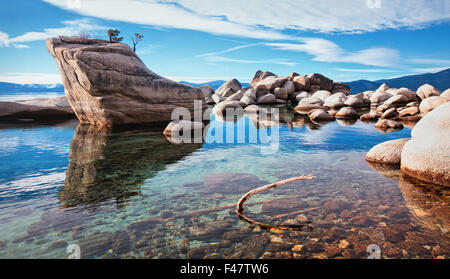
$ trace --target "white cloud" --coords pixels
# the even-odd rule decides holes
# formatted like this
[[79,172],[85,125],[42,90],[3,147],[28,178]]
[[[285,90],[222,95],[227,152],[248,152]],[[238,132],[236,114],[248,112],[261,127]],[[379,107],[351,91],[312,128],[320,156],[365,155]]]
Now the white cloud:
[[185,81],[195,83],[202,83],[209,82],[217,80],[229,80],[233,78],[235,78],[239,80],[239,81],[250,80],[252,79],[252,77],[248,77],[224,76],[213,76],[209,77],[191,76],[169,76],[171,77],[166,77],[168,78],[175,81]]
[[302,44],[292,43],[268,43],[265,45],[281,50],[285,50],[301,52],[305,52],[315,57],[312,60],[323,62],[340,62],[353,63],[374,66],[398,66],[400,61],[399,52],[395,49],[380,47],[376,47],[353,52],[346,51],[332,41],[319,38],[304,38],[299,40],[303,42]]
[[[320,0],[280,0],[275,2],[271,0],[250,0],[246,1],[238,0],[217,1],[205,0],[174,0],[168,1],[146,0],[126,0],[120,1],[98,0],[93,1],[83,0],[79,8],[70,10],[86,15],[113,20],[163,27],[189,29],[224,35],[232,35],[263,39],[286,39],[286,36],[277,30],[291,29],[296,30],[309,30],[323,32],[337,32],[354,33],[369,32],[386,29],[409,28],[420,28],[436,22],[446,21],[450,19],[450,5],[448,0],[380,0],[379,8],[370,7],[367,0],[342,0],[338,1]],[[67,0],[43,0],[65,9],[70,9]]]
[[249,44],[241,45],[234,47],[226,49],[226,50],[215,52],[206,53],[195,56],[197,57],[202,57],[218,55],[227,53],[235,51],[242,49],[259,45],[262,45],[259,43],[255,44]]
[[52,84],[63,83],[59,74],[54,74],[34,73],[0,73],[0,82],[5,82],[21,84]]
[[448,69],[448,67],[431,67],[429,68],[418,68],[412,69],[413,72],[418,73],[434,73],[442,71]]
[[9,45],[9,35],[5,33],[0,31],[0,47],[4,46],[8,47]]
[[[84,15],[106,19],[161,27],[176,28],[194,30],[223,35],[228,35],[262,39],[288,39],[289,36],[273,31],[224,20],[223,18],[214,16],[203,15],[182,7],[173,2],[129,0],[119,1],[99,0],[93,1],[82,1],[80,8],[70,10]],[[53,4],[64,9],[70,9],[66,0],[43,0],[49,3]]]
[[249,44],[241,45],[223,50],[215,52],[211,52],[198,55],[195,57],[203,58],[206,62],[210,64],[214,64],[218,62],[225,62],[245,64],[275,64],[287,66],[295,66],[296,63],[288,61],[284,59],[268,59],[260,60],[242,59],[238,59],[221,56],[223,54],[232,52],[246,48],[255,46],[262,45],[262,43],[258,43],[254,44]]
[[84,17],[83,19],[64,21],[61,23],[65,26],[58,28],[47,28],[40,32],[27,32],[23,34],[13,38],[9,38],[8,34],[0,32],[0,46],[4,46],[7,47],[11,45],[17,48],[29,48],[29,46],[24,44],[29,42],[43,40],[50,37],[63,36],[70,36],[77,35],[81,33],[87,33],[94,32],[107,29],[106,27],[98,25],[93,21]]
[[354,69],[342,68],[338,68],[335,70],[342,72],[353,72],[370,73],[384,73],[399,72],[395,70],[383,69]]
[[207,56],[205,60],[205,61],[209,63],[226,62],[234,63],[247,64],[275,64],[287,66],[294,66],[297,64],[296,63],[280,59],[255,60],[239,59],[235,59],[221,56],[213,55],[211,56]]
[[408,59],[407,62],[416,64],[429,65],[443,65],[450,66],[450,60],[446,59],[426,59],[419,58],[415,59]]

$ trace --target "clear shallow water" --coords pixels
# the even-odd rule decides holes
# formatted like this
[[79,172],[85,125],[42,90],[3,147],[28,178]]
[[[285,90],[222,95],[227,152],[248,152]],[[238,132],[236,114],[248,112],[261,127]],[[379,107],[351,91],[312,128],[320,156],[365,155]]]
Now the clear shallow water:
[[[280,127],[278,152],[266,155],[261,152],[262,143],[217,144],[213,143],[173,145],[156,129],[108,131],[78,124],[74,121],[61,123],[56,126],[3,127],[0,132],[0,258],[66,258],[69,244],[80,245],[82,257],[95,258],[363,258],[368,256],[366,249],[371,244],[380,245],[382,258],[430,258],[450,256],[448,190],[402,176],[398,170],[368,165],[363,156],[371,147],[386,140],[410,137],[410,128],[387,134],[374,129],[373,124],[334,122],[320,126],[303,117],[285,113]],[[317,179],[293,183],[251,198],[245,214],[265,223],[298,225],[299,230],[286,232],[264,230],[239,220],[234,212],[234,204],[249,190],[276,181],[313,172]],[[256,130],[253,118],[245,116],[232,125],[244,125],[249,131]],[[273,217],[304,209],[311,211],[277,218]]]

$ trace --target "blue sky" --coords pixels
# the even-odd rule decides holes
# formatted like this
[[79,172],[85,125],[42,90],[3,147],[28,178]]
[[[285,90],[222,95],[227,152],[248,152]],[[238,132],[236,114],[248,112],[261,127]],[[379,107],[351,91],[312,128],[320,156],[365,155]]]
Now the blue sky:
[[54,83],[60,80],[56,65],[45,46],[44,38],[61,35],[75,35],[86,33],[91,37],[106,39],[106,30],[110,28],[120,28],[125,43],[131,44],[131,36],[135,31],[145,36],[137,48],[137,53],[152,71],[178,81],[183,80],[198,82],[235,78],[247,83],[258,69],[271,71],[279,75],[287,75],[293,71],[303,74],[319,72],[329,76],[337,81],[370,80],[437,71],[450,67],[450,1],[446,0],[343,0],[339,1],[311,0],[250,0],[246,1],[234,0],[221,1],[205,0],[173,0],[169,1],[133,0],[16,0],[0,2],[0,81],[23,83]]

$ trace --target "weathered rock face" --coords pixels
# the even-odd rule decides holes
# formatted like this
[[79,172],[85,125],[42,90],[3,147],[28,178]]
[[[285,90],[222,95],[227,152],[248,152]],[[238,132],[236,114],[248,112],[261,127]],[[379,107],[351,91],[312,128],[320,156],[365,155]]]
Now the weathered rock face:
[[446,186],[450,186],[450,102],[446,102],[436,108],[419,121],[412,131],[412,139],[406,143],[402,152],[401,163],[401,167],[402,171],[409,175],[425,181]]
[[73,37],[60,37],[46,39],[47,47],[50,53],[55,59],[60,70],[65,88],[68,101],[81,122],[88,122],[93,124],[110,126],[120,124],[157,122],[170,121],[172,112],[175,108],[184,107],[194,114],[194,100],[200,100],[202,109],[206,109],[206,104],[203,97],[203,93],[200,89],[178,83],[159,76],[148,69],[132,50],[129,46],[119,43],[112,43],[102,40]]
[[75,117],[74,113],[72,109],[68,103],[66,97],[59,97],[55,98],[43,98],[23,101],[9,102],[0,102],[0,118],[17,119],[28,119],[39,120],[48,118],[63,117]]

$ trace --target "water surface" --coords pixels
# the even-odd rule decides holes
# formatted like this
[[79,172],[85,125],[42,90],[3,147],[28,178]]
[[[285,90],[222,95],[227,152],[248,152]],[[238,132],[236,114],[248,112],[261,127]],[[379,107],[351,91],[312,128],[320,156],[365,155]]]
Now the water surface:
[[[450,256],[448,190],[403,176],[398,170],[369,164],[364,159],[365,153],[373,146],[386,140],[410,137],[410,128],[386,134],[375,129],[373,125],[360,122],[334,122],[322,125],[311,123],[307,118],[284,111],[279,131],[278,153],[270,154],[261,153],[262,141],[252,142],[246,137],[244,143],[171,144],[161,133],[160,129],[142,129],[110,131],[69,121],[55,125],[1,126],[0,137],[0,258],[67,258],[67,245],[78,244],[84,258],[365,258],[370,244],[380,245],[382,258],[433,258]],[[317,179],[293,183],[251,198],[245,214],[265,223],[296,226],[296,231],[265,230],[237,219],[233,205],[249,190],[274,181],[310,173]],[[245,126],[248,132],[258,131],[254,117],[245,116],[230,126]],[[302,210],[306,213],[288,215]]]

